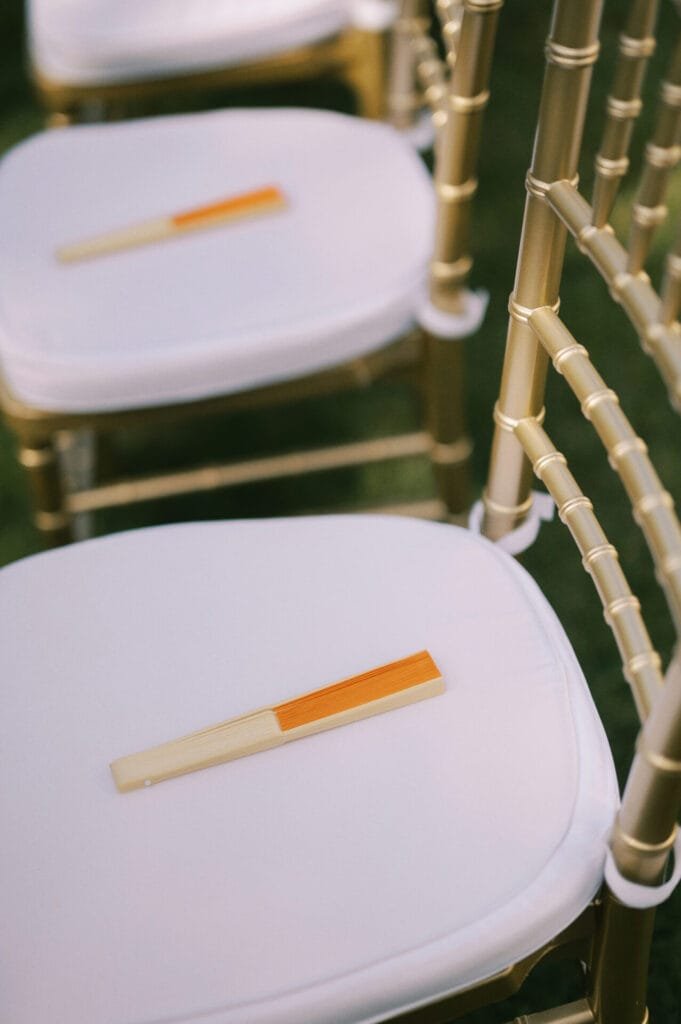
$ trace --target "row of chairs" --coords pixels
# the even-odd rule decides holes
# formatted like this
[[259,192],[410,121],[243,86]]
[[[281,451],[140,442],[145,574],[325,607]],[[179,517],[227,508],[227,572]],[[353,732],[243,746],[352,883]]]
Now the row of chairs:
[[[449,389],[459,376],[460,346],[451,343],[478,327],[485,302],[465,289],[469,267],[469,219],[481,117],[486,97],[496,5],[481,6],[475,38],[464,38],[451,74],[441,69],[428,34],[425,12],[396,20],[390,96],[402,115],[416,104],[415,68],[441,76],[428,89],[441,128],[435,172],[437,201],[423,164],[407,140],[386,125],[316,110],[235,110],[68,128],[35,136],[7,156],[0,181],[0,206],[7,233],[3,254],[0,348],[3,364],[3,408],[31,482],[38,528],[51,545],[72,539],[74,516],[113,506],[291,474],[429,454],[439,478],[442,501],[418,509],[425,514],[462,513],[468,505],[465,474],[470,448],[462,416],[463,399],[451,403]],[[260,407],[359,387],[390,375],[409,376],[420,394],[425,380],[426,427],[405,434],[180,471],[68,489],[60,467],[60,438],[90,430],[98,438],[140,421],[153,429],[224,410]],[[288,205],[282,213],[223,231],[199,232],[177,244],[131,250],[66,266],[54,258],[61,245],[110,230],[272,185],[280,187]],[[458,44],[458,3],[439,8],[453,58]],[[444,103],[447,88],[457,103]]]
[[[341,1022],[454,1020],[515,992],[535,966],[550,956],[578,963],[584,989],[575,1001],[521,1017],[524,1024],[644,1024],[649,953],[656,905],[668,898],[681,874],[677,819],[681,802],[681,671],[677,654],[662,665],[613,547],[544,425],[545,384],[549,360],[574,391],[629,497],[677,631],[681,625],[681,525],[642,442],[569,326],[575,312],[558,310],[568,235],[598,271],[660,369],[674,405],[681,394],[680,253],[673,245],[658,290],[643,269],[655,230],[664,220],[671,170],[681,154],[681,89],[678,47],[664,78],[626,246],[609,224],[654,43],[658,0],[631,0],[622,30],[591,200],[581,193],[577,173],[603,0],[554,0],[510,315],[487,486],[468,528],[396,517],[324,517],[166,526],[75,544],[7,567],[0,577],[3,688],[2,811],[10,825],[0,850],[7,945],[2,981],[10,1020],[116,1021]],[[436,113],[436,200],[417,209],[423,260],[436,221],[429,295],[417,301],[410,270],[399,279],[410,304],[403,318],[425,330],[437,404],[458,418],[461,400],[449,359],[481,306],[466,290],[470,203],[500,1],[442,3],[447,65],[430,44],[426,5],[404,0],[399,39]],[[114,758],[424,649],[430,650],[445,676],[445,693],[432,700],[127,796],[115,792],[107,767]],[[574,539],[601,601],[642,726],[621,803],[609,745],[571,645],[543,593],[514,558],[534,540],[547,503],[530,489],[533,474],[542,482]],[[276,118],[286,117],[271,159],[307,129],[297,113],[229,114],[69,129],[24,144],[2,167],[16,190],[37,180],[40,153],[78,145],[78,166],[98,165],[79,185],[97,215],[110,206],[117,174],[130,185],[118,141],[130,139],[156,170],[186,150],[165,148],[164,133],[216,125],[215,155],[242,117],[255,118],[239,140],[245,150],[258,117],[271,141]],[[351,183],[359,202],[378,158],[377,196],[396,185],[398,160],[428,191],[417,162],[390,128],[343,120],[349,139],[366,135],[367,160]],[[96,274],[76,288],[46,284],[47,275],[23,295],[53,295],[73,317],[98,315],[103,300]],[[431,430],[427,443],[439,467],[458,466],[460,436]],[[68,374],[88,356],[85,329],[71,359],[54,359],[52,378],[68,393]],[[52,465],[44,433],[23,458],[33,471]],[[54,210],[43,253],[68,240]],[[330,235],[316,248],[321,289],[335,268],[324,262]],[[108,422],[69,411],[59,430]],[[213,265],[199,238],[186,264]],[[264,278],[272,289],[288,269],[279,259]],[[4,268],[20,298],[23,278],[9,258]],[[118,306],[129,299],[135,274],[118,283]],[[30,358],[14,363],[14,381],[30,379]],[[116,365],[106,380],[83,373],[90,385],[116,387]],[[115,162],[104,202],[96,177]],[[172,304],[175,294],[153,295],[153,314]],[[49,215],[34,199],[28,226]],[[315,139],[326,131],[326,116],[313,114]],[[32,416],[37,438],[46,413]],[[36,301],[21,308],[40,318]],[[66,170],[58,194],[69,196]],[[276,245],[275,219],[265,234]]]

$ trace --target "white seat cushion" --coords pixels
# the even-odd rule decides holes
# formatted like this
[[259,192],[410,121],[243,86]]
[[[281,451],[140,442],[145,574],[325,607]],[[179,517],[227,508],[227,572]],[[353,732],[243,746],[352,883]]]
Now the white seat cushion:
[[[597,714],[567,639],[543,596],[523,570],[495,546],[456,527],[380,517],[310,519],[174,526],[109,537],[19,562],[0,575],[1,791],[0,900],[2,907],[0,979],[5,1017],[14,1024],[150,1024],[162,1021],[226,1024],[342,1024],[373,1021],[486,977],[538,947],[578,915],[600,884],[607,835],[618,803],[613,766]],[[112,759],[421,650],[429,649],[447,680],[444,696],[126,795],[116,793],[107,765]]]
[[[420,160],[390,127],[328,112],[296,110],[226,111],[42,133],[17,148],[0,164],[0,361],[13,392],[24,401],[50,409],[75,411],[125,408],[199,398],[290,378],[340,363],[382,346],[409,328],[424,281],[432,239],[434,203],[431,181]],[[279,185],[289,199],[288,209],[76,264],[59,264],[54,256],[58,246],[161,215],[178,212],[270,184]]]
[[109,84],[232,65],[273,55],[332,36],[350,22],[350,0],[228,0],[97,0],[28,0],[29,51],[34,68],[47,79],[71,85]]

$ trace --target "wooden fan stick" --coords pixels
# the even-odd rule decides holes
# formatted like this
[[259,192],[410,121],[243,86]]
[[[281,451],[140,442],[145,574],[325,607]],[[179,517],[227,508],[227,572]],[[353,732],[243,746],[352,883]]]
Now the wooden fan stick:
[[409,704],[444,692],[444,680],[428,651],[422,651],[405,658],[311,692],[275,706],[265,708],[234,718],[144,751],[117,759],[110,766],[118,790],[124,792],[281,745],[287,742]]
[[74,262],[170,238],[193,230],[202,229],[282,209],[286,206],[286,198],[277,186],[268,186],[206,205],[172,215],[155,218],[59,248],[55,254],[60,262]]

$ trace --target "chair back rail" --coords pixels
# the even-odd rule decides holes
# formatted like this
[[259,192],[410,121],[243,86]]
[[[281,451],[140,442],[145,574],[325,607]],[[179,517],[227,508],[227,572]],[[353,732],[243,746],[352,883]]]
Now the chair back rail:
[[434,174],[437,206],[435,242],[430,272],[430,298],[438,309],[455,314],[461,313],[464,306],[464,290],[472,265],[470,250],[470,227],[471,205],[477,189],[476,173],[483,117],[489,98],[489,83],[499,13],[504,0],[438,0],[436,8],[446,55],[445,61],[440,56],[430,33],[429,0],[403,0],[394,35],[394,47],[389,94],[394,123],[398,125],[414,113],[413,82],[415,77],[431,111],[436,129]]
[[627,269],[634,274],[641,271],[648,255],[655,231],[667,216],[666,196],[671,172],[681,157],[680,137],[681,133],[681,33],[679,33],[667,74],[661,85],[656,118],[652,136],[645,149],[645,161],[632,211],[632,216],[628,244],[629,261]]
[[635,0],[630,6],[624,29],[619,38],[619,46],[613,80],[606,107],[606,119],[601,145],[595,160],[595,175],[592,201],[594,226],[601,228],[608,222],[621,181],[629,167],[628,155],[634,123],[642,108],[641,91],[649,59],[655,48],[654,30],[659,7],[659,0]]
[[[649,548],[678,633],[681,626],[681,528],[671,499],[651,463],[646,448],[621,409],[617,397],[592,365],[586,349],[575,339],[558,315],[560,282],[567,230],[591,259],[637,329],[645,348],[655,357],[676,405],[681,405],[681,330],[676,318],[681,300],[681,234],[669,255],[660,299],[641,267],[655,226],[660,220],[669,171],[678,154],[678,47],[661,94],[656,123],[634,206],[629,248],[619,243],[608,220],[627,161],[633,121],[640,108],[640,92],[647,61],[652,49],[657,0],[632,0],[607,109],[606,128],[597,159],[593,206],[578,191],[577,168],[592,66],[597,56],[601,0],[555,0],[533,157],[526,181],[527,195],[510,316],[485,503],[483,533],[497,540],[524,521],[531,506],[531,473],[544,482],[581,553],[583,565],[595,584],[643,725],[611,839],[611,850],[616,872],[630,882],[651,888],[662,882],[676,837],[681,800],[681,670],[676,660],[663,681],[659,654],[653,648],[638,604],[593,509],[543,427],[545,378],[549,358],[571,388],[605,448],[611,467],[620,477]],[[606,884],[588,983],[589,1004],[599,1024],[639,1024],[646,1019],[645,990],[654,910],[625,907]]]
[[[565,228],[546,202],[547,189],[557,180],[575,181],[593,63],[599,52],[598,34],[602,0],[560,0],[555,5],[546,51],[546,68],[531,166],[526,179],[527,192],[515,282],[509,305],[510,315],[498,413],[512,424],[528,417],[539,417],[543,408],[547,358],[528,320],[528,313],[541,306],[557,307],[566,238]],[[498,421],[493,440],[491,469],[486,494],[485,532],[496,540],[524,520],[531,504],[531,469],[517,438]]]

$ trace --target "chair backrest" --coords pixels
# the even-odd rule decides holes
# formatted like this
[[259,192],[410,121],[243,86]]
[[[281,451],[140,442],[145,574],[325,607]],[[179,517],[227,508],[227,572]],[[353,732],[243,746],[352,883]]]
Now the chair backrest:
[[681,124],[681,48],[677,45],[661,92],[655,126],[633,206],[628,246],[621,244],[608,223],[621,177],[628,167],[627,153],[646,63],[652,51],[658,0],[633,0],[629,5],[607,109],[603,140],[596,161],[595,187],[591,204],[579,193],[577,171],[593,66],[598,56],[602,0],[554,0],[551,28],[546,46],[546,68],[533,154],[526,180],[526,201],[499,398],[495,410],[495,432],[484,506],[483,533],[497,541],[518,527],[530,514],[532,472],[545,484],[580,551],[585,570],[592,577],[620,652],[625,677],[630,684],[643,725],[612,838],[603,906],[589,986],[591,1006],[599,1023],[638,1024],[644,1019],[646,977],[654,905],[668,890],[660,888],[677,836],[676,822],[681,806],[681,673],[674,662],[664,681],[661,664],[619,562],[592,508],[543,426],[545,381],[549,359],[573,390],[622,481],[647,542],[677,630],[681,629],[681,530],[670,495],[661,484],[644,445],[625,416],[617,398],[593,366],[586,351],[559,317],[559,293],[568,231],[605,279],[613,298],[621,304],[661,371],[675,403],[681,395],[681,329],[676,319],[681,291],[681,267],[679,241],[669,255],[661,300],[642,269],[654,230],[664,217],[664,197],[670,170],[681,154],[678,143]]
[[430,275],[430,297],[435,308],[449,313],[460,314],[465,303],[464,291],[472,263],[470,251],[470,210],[477,187],[476,173],[483,115],[489,99],[489,81],[499,13],[504,0],[437,0],[435,7],[446,58],[442,60],[430,31],[431,24],[429,0],[402,0],[400,13],[395,26],[388,102],[393,123],[398,127],[407,127],[420,103],[421,93],[432,114],[436,133],[434,174],[437,202],[436,233]]

